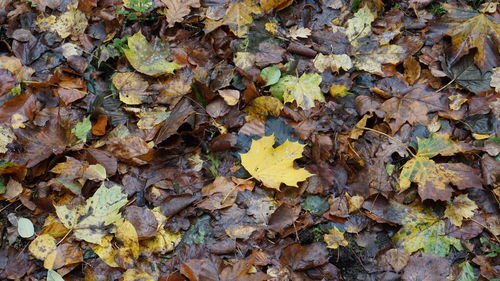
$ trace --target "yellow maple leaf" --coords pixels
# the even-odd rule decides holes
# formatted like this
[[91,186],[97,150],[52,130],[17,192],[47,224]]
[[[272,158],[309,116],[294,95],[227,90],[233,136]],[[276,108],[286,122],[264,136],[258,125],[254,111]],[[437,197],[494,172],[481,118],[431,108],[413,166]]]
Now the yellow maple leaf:
[[248,115],[246,119],[248,121],[255,119],[258,119],[264,122],[269,114],[270,115],[277,117],[280,115],[283,105],[280,100],[274,97],[270,96],[261,96],[252,100],[249,104],[243,111]]
[[275,138],[273,133],[273,135],[262,138],[258,140],[253,140],[250,150],[244,154],[240,154],[243,167],[255,178],[261,181],[267,187],[279,190],[280,184],[284,183],[289,186],[293,186],[297,187],[297,183],[305,180],[313,175],[303,168],[294,169],[293,164],[294,160],[302,157],[304,145],[287,140],[281,145],[274,149]]
[[354,15],[354,17],[350,18],[347,22],[346,34],[349,40],[354,47],[358,47],[358,39],[367,36],[371,34],[371,24],[375,18],[370,10],[366,4],[365,6],[357,11]]
[[205,21],[205,32],[208,33],[223,25],[227,25],[234,34],[238,37],[243,37],[248,31],[248,25],[252,23],[253,19],[252,14],[256,15],[260,15],[263,11],[251,0],[243,0],[241,1],[230,1],[229,7],[226,10],[225,16],[220,20],[213,20],[208,17]]
[[304,74],[299,78],[291,75],[285,76],[281,83],[283,86],[283,98],[284,102],[291,102],[296,101],[298,107],[308,110],[315,106],[314,101],[316,100],[321,102],[325,102],[325,99],[323,95],[319,86],[323,78],[317,73],[311,74]]
[[340,246],[346,246],[348,245],[348,241],[346,241],[344,237],[344,233],[342,232],[334,226],[334,227],[330,229],[328,234],[324,234],[324,240],[327,245],[327,248],[333,249],[337,249]]
[[473,211],[477,209],[478,207],[475,202],[468,198],[467,194],[461,194],[463,195],[456,196],[453,202],[448,204],[445,211],[444,216],[450,219],[450,222],[456,226],[460,227],[464,218],[469,218],[473,217],[474,213]]
[[97,190],[93,196],[86,200],[86,204],[70,209],[66,206],[55,206],[57,215],[66,228],[73,231],[75,237],[95,244],[100,244],[103,237],[108,234],[110,225],[120,225],[123,220],[118,210],[128,202],[127,195],[121,192],[121,188],[116,185],[110,188],[105,187],[103,183]]

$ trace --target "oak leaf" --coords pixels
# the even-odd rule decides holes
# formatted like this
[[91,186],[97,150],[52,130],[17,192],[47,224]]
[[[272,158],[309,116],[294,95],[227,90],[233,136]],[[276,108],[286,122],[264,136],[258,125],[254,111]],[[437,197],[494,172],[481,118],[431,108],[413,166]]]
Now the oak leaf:
[[297,187],[297,183],[305,180],[313,175],[303,168],[294,169],[293,164],[294,160],[302,157],[304,145],[287,140],[281,145],[274,149],[275,138],[273,133],[273,135],[262,138],[258,140],[253,140],[250,150],[244,154],[240,154],[243,167],[255,178],[261,181],[267,187],[279,190],[281,183],[291,186]]
[[445,217],[449,218],[451,223],[456,226],[460,227],[464,218],[471,218],[474,216],[474,212],[478,207],[475,202],[468,198],[467,194],[463,194],[456,197],[452,202],[448,204],[445,211],[444,216]]
[[128,49],[123,49],[125,55],[132,66],[138,71],[144,74],[155,77],[166,74],[171,74],[181,66],[175,63],[167,61],[166,59],[170,54],[167,42],[155,37],[152,43],[148,42],[140,30],[139,32],[128,38]]
[[168,27],[173,27],[175,23],[182,22],[185,16],[189,15],[191,8],[200,8],[200,0],[160,0],[168,7],[164,11],[166,17],[169,24]]
[[477,172],[471,167],[461,163],[446,163],[442,164],[434,162],[431,158],[439,154],[443,156],[450,156],[458,152],[464,151],[467,149],[465,144],[458,144],[449,139],[449,136],[445,134],[433,134],[429,139],[421,139],[417,137],[418,143],[418,151],[414,158],[404,164],[400,176],[400,191],[404,191],[410,187],[411,182],[418,183],[418,193],[423,200],[427,199],[448,201],[450,199],[452,190],[448,184],[452,183],[460,189],[464,189],[469,187],[482,188],[482,184]]
[[471,9],[467,10],[444,3],[443,7],[448,13],[444,18],[444,22],[448,25],[447,35],[451,37],[452,47],[452,57],[460,57],[468,53],[471,48],[476,48],[477,52],[474,58],[475,63],[477,64],[483,74],[489,71],[494,67],[500,64],[498,53],[498,44],[500,44],[500,21],[494,17],[484,13],[479,13]]
[[120,225],[123,220],[118,210],[128,202],[127,195],[121,192],[121,188],[116,185],[110,188],[106,188],[103,183],[97,190],[93,196],[88,199],[85,204],[70,209],[66,206],[55,206],[57,215],[65,227],[73,231],[75,237],[97,245],[102,243],[102,238],[109,232],[109,228],[113,225]]

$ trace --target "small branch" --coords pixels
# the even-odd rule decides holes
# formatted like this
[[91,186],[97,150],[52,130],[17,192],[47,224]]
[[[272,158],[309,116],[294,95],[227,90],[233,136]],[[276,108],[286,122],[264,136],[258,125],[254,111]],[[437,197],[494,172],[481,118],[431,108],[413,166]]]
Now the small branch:
[[412,156],[415,158],[417,157],[407,146],[400,141],[389,135],[377,130],[371,128],[356,126],[354,128],[362,130],[366,130],[370,131],[383,135],[399,144],[405,148],[410,154]]

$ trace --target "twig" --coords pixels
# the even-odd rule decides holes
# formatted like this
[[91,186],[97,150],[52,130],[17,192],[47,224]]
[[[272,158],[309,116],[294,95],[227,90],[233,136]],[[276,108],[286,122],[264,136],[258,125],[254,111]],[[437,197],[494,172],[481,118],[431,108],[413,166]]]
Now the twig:
[[415,158],[417,157],[407,146],[400,141],[393,137],[380,131],[371,128],[356,126],[354,128],[362,130],[366,130],[374,132],[382,135],[385,136],[394,141],[402,146]]

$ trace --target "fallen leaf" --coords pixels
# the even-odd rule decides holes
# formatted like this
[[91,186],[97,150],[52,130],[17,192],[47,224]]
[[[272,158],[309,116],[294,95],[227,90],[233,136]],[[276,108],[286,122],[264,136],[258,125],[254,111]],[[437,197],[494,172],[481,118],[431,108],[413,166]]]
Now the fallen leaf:
[[284,77],[283,81],[281,83],[283,86],[283,96],[284,102],[290,102],[297,101],[297,106],[305,110],[309,110],[315,106],[314,101],[317,100],[321,102],[325,102],[325,99],[323,95],[319,86],[322,80],[321,76],[315,73],[311,74],[304,74],[299,78],[289,75]]
[[349,71],[353,66],[351,59],[348,55],[344,54],[339,55],[333,54],[326,56],[320,53],[314,58],[313,64],[315,68],[322,72],[329,68],[335,73],[342,69],[345,71]]
[[491,75],[490,86],[494,88],[495,88],[496,92],[499,93],[500,93],[500,67],[495,67],[497,68],[493,68],[493,74]]
[[36,21],[37,25],[42,31],[46,31],[55,32],[62,38],[66,38],[70,36],[72,40],[78,40],[84,33],[88,25],[88,21],[85,15],[82,11],[78,10],[78,5],[72,4],[68,6],[68,10],[58,17],[52,15],[46,18],[41,13]]
[[295,26],[294,26],[290,28],[288,32],[289,37],[295,40],[296,40],[299,38],[308,38],[311,34],[311,30],[308,28],[303,28],[305,27],[298,28]]
[[293,164],[294,160],[302,157],[303,147],[305,147],[297,142],[291,142],[287,140],[281,145],[274,149],[275,138],[274,134],[267,137],[263,137],[258,140],[253,140],[250,150],[244,154],[240,154],[243,167],[255,178],[261,181],[267,187],[279,190],[281,182],[289,186],[297,186],[297,182],[303,181],[312,175],[308,171],[303,168],[298,169],[294,169]]
[[241,38],[247,33],[249,28],[248,25],[252,23],[253,19],[252,14],[257,15],[263,14],[260,7],[255,4],[252,0],[243,0],[241,1],[232,1],[230,2],[222,19],[218,20],[215,20],[208,18],[205,21],[205,33],[209,33],[211,32],[220,26],[227,25],[230,29],[236,36]]
[[498,54],[497,44],[500,42],[500,21],[492,16],[487,14],[477,12],[471,9],[465,9],[453,6],[445,3],[443,7],[448,13],[443,19],[448,28],[445,34],[451,37],[452,47],[452,57],[460,57],[467,53],[471,48],[476,48],[477,52],[474,57],[474,61],[478,66],[483,74],[500,64],[497,54]]
[[401,278],[404,281],[415,281],[419,280],[424,281],[445,281],[449,280],[447,277],[450,272],[449,260],[446,258],[431,254],[424,254],[421,256],[415,255],[411,256]]
[[152,43],[148,42],[143,34],[140,31],[128,38],[128,49],[122,49],[125,55],[132,66],[138,71],[144,74],[155,77],[166,74],[173,74],[176,69],[180,67],[180,65],[166,60],[170,54],[167,42],[155,37]]
[[400,222],[402,225],[401,229],[394,235],[392,239],[396,244],[404,249],[406,253],[411,254],[421,249],[423,253],[435,254],[444,257],[449,253],[449,249],[452,245],[458,250],[462,249],[459,239],[446,235],[445,230],[445,222],[440,219],[428,209],[426,209],[421,206],[408,206],[391,201],[391,205],[398,213],[401,218]]
[[170,112],[165,111],[165,108],[156,108],[150,111],[141,112],[137,114],[140,119],[137,123],[137,127],[140,129],[152,129],[156,126],[160,124],[164,121],[170,116]]
[[115,259],[119,265],[123,268],[129,268],[134,266],[134,261],[138,259],[139,253],[139,245],[138,236],[136,231],[133,225],[126,219],[116,230],[115,238],[121,242],[120,246],[117,251],[117,256]]
[[256,98],[252,100],[249,104],[243,111],[248,115],[247,122],[251,120],[256,119],[263,121],[265,121],[268,115],[271,115],[277,117],[280,115],[283,105],[277,98],[270,96],[262,96]]
[[401,46],[395,45],[388,45],[380,46],[377,42],[373,41],[369,41],[368,44],[364,44],[360,45],[356,51],[354,65],[355,67],[373,74],[377,74],[379,75],[383,73],[382,64],[396,64],[402,61],[405,57],[407,53]]
[[338,228],[334,226],[333,228],[329,229],[329,233],[325,234],[324,235],[324,240],[327,245],[327,248],[333,249],[337,249],[340,246],[347,246],[348,244],[344,237],[344,233],[339,230],[338,229]]
[[219,95],[221,95],[226,103],[230,106],[236,105],[239,102],[240,92],[236,90],[228,89],[224,89],[226,90],[219,90]]
[[291,5],[293,2],[293,0],[259,0],[260,5],[262,9],[263,9],[265,13],[268,13],[270,10],[275,9],[276,12],[282,10],[287,7]]
[[185,16],[189,15],[191,8],[199,8],[200,4],[199,0],[160,0],[168,7],[164,11],[166,17],[169,24],[168,27],[172,27],[177,23],[182,22]]
[[8,145],[13,142],[16,138],[15,134],[12,131],[7,125],[1,124],[0,125],[0,154],[6,153],[8,151],[7,146]]
[[354,47],[358,47],[358,39],[369,35],[372,33],[371,28],[371,24],[375,18],[372,13],[367,4],[365,6],[357,11],[354,15],[354,17],[350,18],[347,22],[346,34],[349,40]]
[[17,228],[18,234],[23,238],[29,238],[34,235],[34,228],[33,224],[30,219],[25,218],[21,218],[16,222],[18,223]]
[[75,237],[88,242],[96,244],[101,244],[101,239],[109,232],[108,228],[112,225],[119,225],[123,220],[118,210],[128,202],[127,195],[122,193],[120,187],[116,185],[110,188],[106,188],[103,183],[97,190],[92,197],[88,198],[85,205],[74,206],[71,210],[66,206],[55,206],[57,215],[66,228],[72,230]]
[[79,144],[80,143],[85,143],[87,139],[88,134],[91,130],[92,126],[90,119],[90,116],[85,117],[82,121],[77,123],[73,129],[71,131],[78,139]]
[[492,89],[488,82],[490,79],[491,73],[489,72],[483,75],[476,65],[474,63],[473,57],[474,53],[464,56],[458,61],[451,62],[447,59],[442,58],[441,63],[443,70],[447,75],[451,79],[472,92],[478,95],[480,92],[487,91]]
[[265,68],[261,70],[260,77],[266,82],[265,86],[269,86],[277,83],[279,80],[281,76],[281,72],[277,66],[273,65]]
[[134,72],[127,72],[123,73],[116,73],[112,80],[113,85],[115,86],[119,94],[120,100],[126,104],[131,105],[136,105],[141,104],[148,99],[149,94],[146,90],[149,85],[147,81],[139,74]]
[[461,194],[463,195],[456,196],[452,202],[447,205],[444,215],[445,218],[449,218],[451,223],[456,226],[460,227],[464,218],[471,218],[474,216],[474,212],[478,207],[475,202],[468,198],[467,194]]
[[404,75],[409,84],[412,85],[419,79],[421,71],[420,63],[412,56],[408,56],[404,61],[403,65],[405,69],[404,71]]
[[447,163],[443,164],[435,163],[431,158],[439,154],[445,156],[450,156],[465,149],[463,144],[457,144],[448,138],[450,137],[445,134],[433,134],[430,138],[426,139],[417,138],[418,142],[418,151],[414,158],[413,158],[403,165],[403,169],[400,175],[400,191],[403,191],[410,187],[411,182],[418,183],[418,193],[423,200],[427,199],[440,200],[446,201],[450,199],[452,190],[447,183],[452,183],[460,189],[464,189],[468,187],[482,188],[481,181],[477,173],[473,168],[461,163]]
[[45,260],[48,255],[55,250],[56,250],[56,242],[54,238],[50,235],[48,234],[42,234],[36,238],[30,243],[29,248],[30,252],[32,253],[34,257],[40,260]]

